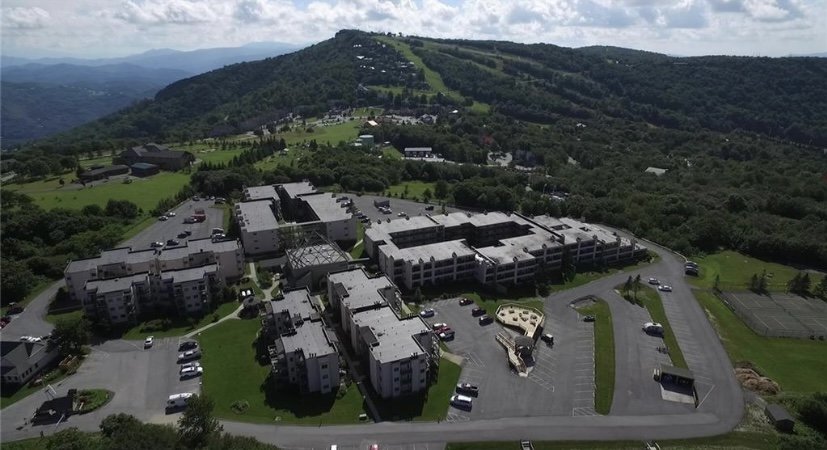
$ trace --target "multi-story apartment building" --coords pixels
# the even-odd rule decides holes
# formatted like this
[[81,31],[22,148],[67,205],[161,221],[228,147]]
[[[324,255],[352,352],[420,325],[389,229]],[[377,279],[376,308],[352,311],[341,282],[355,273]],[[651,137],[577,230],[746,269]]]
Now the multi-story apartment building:
[[236,218],[240,227],[242,241],[247,255],[273,254],[281,251],[293,232],[317,232],[332,241],[346,241],[356,239],[356,218],[348,212],[343,203],[339,202],[331,195],[317,192],[310,182],[301,182],[270,186],[262,186],[246,188],[243,195],[246,201],[236,205]]
[[210,298],[210,285],[217,281],[233,280],[242,277],[244,260],[242,250],[238,241],[213,241],[209,239],[190,240],[186,245],[162,249],[133,251],[127,247],[103,251],[99,257],[70,261],[63,274],[70,299],[81,302],[87,314],[114,324],[135,321],[140,313],[155,308],[173,307],[181,315],[202,313]]
[[283,292],[282,297],[266,303],[262,323],[265,337],[273,342],[268,348],[271,359],[271,368],[277,380],[283,383],[298,386],[302,392],[318,392],[323,394],[330,393],[339,386],[339,359],[338,354],[319,315],[314,307],[308,289],[296,289]]
[[633,240],[624,239],[598,226],[587,224],[568,218],[557,219],[546,216],[530,218],[515,214],[494,212],[474,215],[461,213],[417,217],[387,221],[374,224],[365,232],[365,247],[369,256],[377,262],[379,269],[395,282],[409,289],[426,284],[435,284],[471,278],[488,285],[515,285],[529,281],[541,270],[561,270],[564,255],[568,254],[575,265],[612,264],[640,257],[646,253],[646,249]]
[[366,364],[373,389],[383,398],[393,398],[422,392],[426,390],[431,372],[440,359],[438,341],[425,322],[417,316],[401,319],[396,311],[401,300],[398,291],[390,279],[384,276],[371,278],[360,268],[328,274],[328,297],[334,310],[338,310],[342,328],[357,356]]

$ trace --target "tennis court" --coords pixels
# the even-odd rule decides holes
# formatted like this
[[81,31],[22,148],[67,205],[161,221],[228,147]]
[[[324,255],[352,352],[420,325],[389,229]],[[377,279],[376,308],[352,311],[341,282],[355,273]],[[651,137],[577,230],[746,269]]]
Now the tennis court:
[[750,292],[727,292],[722,294],[722,298],[741,319],[757,333],[767,336],[824,339],[827,335],[827,303],[819,299],[801,297],[793,294],[777,293],[763,295]]

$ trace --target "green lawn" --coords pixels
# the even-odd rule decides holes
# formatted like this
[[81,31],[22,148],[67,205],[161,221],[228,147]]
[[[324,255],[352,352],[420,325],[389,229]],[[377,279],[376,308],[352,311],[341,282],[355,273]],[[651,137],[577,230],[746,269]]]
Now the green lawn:
[[[674,366],[686,368],[688,367],[665,312],[660,296],[656,290],[645,285],[637,292],[637,301],[647,309],[653,321],[662,324],[664,328],[664,334],[663,339],[666,346],[668,348],[670,357]],[[630,292],[630,296],[634,299],[634,294]],[[622,289],[622,285],[617,287],[618,290]]]
[[[99,165],[105,166],[112,165],[113,161],[113,155],[107,155],[93,158],[79,159],[80,166],[84,168],[88,168],[92,166]],[[66,178],[70,177],[74,178],[74,174],[70,175],[67,175]]]
[[613,323],[610,309],[607,303],[600,298],[590,306],[578,308],[578,312],[585,315],[591,315],[595,317],[594,331],[595,391],[595,409],[598,414],[609,414],[613,399],[615,380],[615,349],[613,333]]
[[122,339],[133,340],[143,340],[149,335],[160,338],[185,335],[189,332],[207,325],[213,322],[213,317],[216,312],[219,316],[219,319],[229,315],[240,305],[235,302],[229,302],[220,305],[214,313],[208,313],[193,326],[187,320],[173,320],[173,325],[170,329],[161,331],[146,331],[142,329],[149,322],[142,322],[132,327],[123,333]]
[[80,308],[75,310],[67,312],[55,313],[50,313],[46,315],[45,320],[50,323],[55,324],[58,320],[65,319],[70,319],[79,318],[83,316],[83,310]]
[[827,391],[827,379],[824,375],[827,371],[827,342],[798,339],[774,338],[759,336],[750,329],[727,307],[709,291],[695,290],[695,295],[716,328],[721,339],[733,362],[749,361],[764,375],[776,381],[786,393],[806,393]]
[[[725,251],[699,258],[695,260],[700,266],[699,278],[687,277],[693,285],[704,288],[713,288],[716,276],[719,276],[719,290],[743,290],[748,289],[750,280],[753,274],[761,274],[764,270],[768,275],[767,289],[772,292],[781,292],[786,291],[786,283],[800,271],[792,267],[776,263],[768,262],[747,256],[734,251]],[[821,277],[810,273],[812,285],[816,285]]]
[[375,403],[383,420],[403,420],[426,421],[444,420],[450,404],[450,398],[453,394],[461,372],[460,366],[443,358],[440,362],[439,371],[437,382],[430,386],[426,396],[408,398],[400,400],[380,400]]
[[[270,369],[269,362],[261,365],[256,359],[256,338],[261,325],[259,320],[231,320],[204,331],[200,337],[200,344],[203,351],[202,363],[205,369],[202,390],[215,401],[215,416],[222,418],[239,421],[266,423],[282,422],[312,425],[327,424],[356,423],[360,414],[364,413],[363,401],[357,387],[353,385],[348,387],[341,398],[332,395],[301,395],[293,389],[275,392],[262,389]],[[231,406],[238,401],[247,401],[248,407],[241,413],[236,413]]]
[[647,266],[657,261],[660,257],[656,254],[652,253],[649,259],[642,260],[634,264],[607,268],[605,271],[587,270],[581,272],[577,272],[571,280],[556,280],[549,284],[550,292],[556,292],[566,290],[581,286],[604,277],[621,272],[629,271]]
[[295,147],[291,147],[286,151],[278,153],[255,163],[255,167],[264,171],[268,171],[280,166],[294,166],[300,158],[309,153],[307,149],[296,146]]
[[402,153],[395,148],[391,146],[387,146],[382,149],[382,154],[383,158],[394,160],[401,160],[403,157]]
[[[738,431],[714,437],[679,440],[663,440],[657,441],[663,449],[687,450],[691,449],[718,450],[738,450],[742,449],[765,450],[774,450],[778,447],[776,434],[755,432],[742,432]],[[640,441],[531,441],[536,450],[578,450],[583,449],[606,450],[638,450],[644,447]],[[484,450],[519,449],[519,441],[509,442],[492,442],[450,443],[446,446],[446,450]]]
[[3,187],[31,196],[36,204],[46,209],[59,207],[71,209],[79,209],[89,204],[96,204],[103,207],[111,199],[131,201],[147,212],[155,207],[160,199],[168,197],[176,193],[189,182],[189,175],[185,173],[163,172],[147,178],[138,178],[132,177],[133,182],[129,184],[124,183],[122,179],[114,179],[108,182],[92,187],[85,187],[68,183],[61,187],[57,177],[23,184],[9,184]]
[[186,146],[174,148],[177,150],[189,151],[194,155],[197,160],[201,160],[202,162],[217,163],[226,163],[236,156],[240,155],[243,151],[248,149],[246,147],[242,148],[229,149],[225,150],[220,150],[220,145],[207,145],[199,144],[199,146],[203,146],[205,148],[198,148],[194,145],[193,148]]
[[357,259],[361,258],[364,252],[364,233],[365,231],[364,226],[361,222],[357,222],[357,230],[356,243],[349,251],[349,253],[353,259]]
[[411,199],[417,198],[424,201],[423,194],[426,189],[430,190],[431,194],[431,199],[433,199],[433,193],[435,189],[435,183],[418,181],[409,181],[388,187],[387,191],[389,195],[391,195],[402,198]]

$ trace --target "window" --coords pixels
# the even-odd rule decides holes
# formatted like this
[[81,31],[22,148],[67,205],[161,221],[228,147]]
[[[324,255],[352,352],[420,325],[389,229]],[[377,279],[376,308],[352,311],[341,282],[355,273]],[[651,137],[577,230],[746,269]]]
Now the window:
[[323,381],[324,380],[328,379],[328,374],[324,374],[322,377]]
[[398,367],[394,367],[394,372],[399,372],[400,368]]
[[326,369],[328,368],[328,364],[322,364],[321,367],[321,369]]

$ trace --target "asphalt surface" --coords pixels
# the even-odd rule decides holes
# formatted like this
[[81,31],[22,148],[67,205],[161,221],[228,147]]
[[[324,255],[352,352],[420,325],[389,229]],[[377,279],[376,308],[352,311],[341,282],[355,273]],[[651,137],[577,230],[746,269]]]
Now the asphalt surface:
[[[546,299],[546,309],[562,322],[551,326],[563,328],[567,321],[564,310],[572,300],[588,295],[597,295],[607,300],[616,318],[615,331],[620,330],[620,320],[629,322],[630,331],[617,332],[615,340],[618,364],[618,377],[612,413],[607,416],[573,414],[520,416],[443,421],[438,423],[416,423],[408,422],[316,427],[261,425],[223,421],[224,431],[249,436],[287,448],[328,448],[331,443],[347,448],[365,448],[366,444],[378,443],[387,448],[436,448],[448,441],[492,441],[528,439],[561,440],[674,439],[715,435],[729,432],[740,422],[744,408],[743,394],[734,376],[732,365],[715,331],[683,279],[683,259],[660,247],[646,243],[662,257],[659,262],[645,268],[612,275],[580,287],[555,294]],[[123,394],[124,400],[116,400],[95,413],[71,418],[71,425],[90,431],[97,430],[99,419],[111,413],[128,412],[144,420],[167,422],[175,418],[163,414],[156,402],[171,393],[180,392],[178,385],[169,384],[168,369],[160,368],[160,379],[168,381],[156,384],[154,365],[170,364],[152,359],[153,352],[125,349],[129,342],[115,341],[96,348],[89,360],[96,365],[83,366],[83,376],[69,377],[60,388],[89,383],[116,391],[116,398]],[[662,294],[665,309],[690,368],[697,377],[701,402],[697,410],[656,399],[650,368],[652,341],[638,332],[643,316],[618,296],[612,296],[612,288],[638,272],[643,277],[654,276],[673,286],[673,292]],[[31,427],[17,428],[38,401],[36,394],[2,410],[2,439],[6,441],[38,436],[41,430],[50,434],[55,428]],[[20,330],[38,327],[49,298],[48,290],[35,299],[21,316],[4,329],[4,336],[20,336]],[[136,236],[136,242],[149,242],[169,232],[153,226]],[[555,331],[555,351],[563,352],[565,338]],[[571,331],[574,337],[582,337],[583,329]],[[96,379],[90,371],[103,372],[104,376]],[[637,349],[628,355],[620,351],[631,347]],[[372,207],[372,198],[363,195],[364,200]],[[628,376],[628,385],[622,380],[622,376]],[[156,352],[164,352],[162,343]],[[552,383],[562,382],[552,376]]]
[[[422,203],[391,197],[368,195],[357,196],[356,194],[347,194],[341,194],[351,199],[358,210],[368,216],[371,221],[394,219],[400,217],[399,214],[403,212],[411,216],[431,214],[432,215],[442,213],[442,208],[437,202],[427,203]],[[391,214],[385,214],[379,211],[374,205],[375,200],[383,201],[388,199],[390,202]],[[464,212],[464,210],[446,206],[446,212]],[[435,207],[432,211],[427,211],[425,208],[430,205]]]
[[[121,246],[128,246],[135,250],[151,248],[151,242],[166,242],[170,239],[178,240],[181,244],[190,239],[198,239],[211,237],[211,229],[223,227],[223,209],[214,207],[214,201],[202,200],[197,201],[189,200],[171,210],[177,215],[165,221],[157,220],[157,222],[121,244]],[[203,208],[207,218],[204,222],[188,224],[184,223],[185,218],[189,217],[197,208]],[[187,229],[193,232],[189,238],[178,238],[177,235]]]

